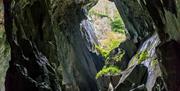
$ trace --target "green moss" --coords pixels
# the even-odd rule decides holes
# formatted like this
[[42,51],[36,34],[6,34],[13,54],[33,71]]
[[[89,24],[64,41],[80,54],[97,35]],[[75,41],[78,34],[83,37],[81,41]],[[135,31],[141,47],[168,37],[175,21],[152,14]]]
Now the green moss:
[[143,51],[142,51],[138,58],[138,62],[139,64],[148,58],[148,54],[147,50]]
[[110,51],[119,46],[120,45],[120,41],[118,40],[112,40],[109,46],[110,47],[106,49],[108,49],[108,51]]
[[107,74],[111,75],[114,75],[120,73],[121,71],[118,67],[112,66],[108,66],[110,67],[105,67],[100,71],[96,74],[96,79],[104,75],[109,75]]
[[97,45],[95,47],[98,52],[105,58],[107,58],[107,57],[109,53],[108,51],[104,49]]
[[112,59],[116,61],[116,62],[121,61],[122,57],[124,56],[125,52],[124,50],[121,50],[121,52],[115,55]]
[[153,61],[152,59],[151,66],[154,66],[158,64],[158,59],[154,59]]
[[115,20],[112,20],[111,25],[112,31],[120,33],[124,33],[124,28],[125,30],[124,25],[124,24],[121,18],[119,17],[121,16],[117,16],[113,19]]
[[98,52],[105,58],[108,58],[108,56],[111,51],[119,46],[120,42],[119,40],[111,40],[113,41],[109,41],[109,46],[108,44],[107,48],[103,48],[97,45],[95,47]]

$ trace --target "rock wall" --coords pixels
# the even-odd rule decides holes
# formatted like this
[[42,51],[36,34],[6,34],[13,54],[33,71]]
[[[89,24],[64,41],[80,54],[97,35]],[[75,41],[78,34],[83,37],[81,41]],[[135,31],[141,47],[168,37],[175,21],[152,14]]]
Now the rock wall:
[[[7,39],[11,48],[11,58],[6,76],[6,80],[5,85],[6,91],[62,91],[97,91],[102,89],[101,86],[103,82],[99,84],[100,81],[95,79],[96,72],[100,69],[103,62],[95,61],[98,59],[93,47],[96,42],[93,32],[84,32],[88,30],[92,31],[92,28],[87,28],[88,21],[86,12],[98,1],[95,0],[4,0],[5,14],[5,27]],[[127,29],[127,35],[130,38],[118,47],[125,50],[127,54],[125,54],[126,58],[124,60],[126,66],[122,67],[124,71],[120,75],[116,76],[120,79],[116,87],[112,82],[112,88],[117,91],[121,90],[126,91],[147,91],[157,91],[157,87],[162,87],[162,91],[170,90],[171,91],[180,91],[179,85],[180,81],[178,71],[179,67],[180,37],[179,25],[180,23],[180,0],[114,0],[115,3],[122,17]],[[147,50],[150,57],[144,58],[141,54],[141,49]],[[130,43],[133,48],[134,52],[128,51],[132,48],[126,45]],[[160,44],[156,45],[158,40],[157,36],[160,38]],[[135,52],[139,56],[136,58]],[[163,83],[164,81],[168,84],[167,85]],[[137,75],[137,79],[133,78]],[[162,72],[162,75],[157,73]],[[156,31],[158,35],[154,32]],[[153,57],[151,58],[151,53]],[[145,53],[143,53],[144,57]]]
[[[161,41],[159,45],[158,47],[157,45],[156,53],[161,66],[160,66],[163,76],[162,76],[164,80],[158,78],[156,83],[161,84],[162,87],[164,83],[164,81],[167,83],[167,86],[165,85],[166,90],[173,91],[178,91],[180,90],[179,86],[179,82],[180,82],[178,78],[179,77],[178,68],[179,63],[178,60],[180,59],[178,53],[179,55],[179,38],[180,34],[179,29],[180,29],[179,25],[180,21],[179,15],[180,17],[180,0],[114,0],[119,11],[124,21],[128,32],[129,32],[130,36],[132,39],[136,38],[141,37],[141,34],[144,36],[146,34],[142,34],[144,32],[150,32],[149,34],[153,33],[153,31],[156,31]],[[154,87],[153,90],[157,91]],[[139,49],[142,47],[140,46],[139,45],[140,48],[137,49]],[[141,42],[143,41],[142,39]],[[150,68],[149,66],[148,69]]]
[[126,27],[129,38],[135,42],[133,43],[143,42],[144,40],[145,39],[152,35],[155,30],[154,31],[153,23],[152,19],[148,13],[148,10],[147,9],[142,7],[138,2],[137,0],[114,0],[114,2],[116,5],[117,9],[118,9],[123,21],[124,21],[125,27]]
[[180,13],[180,0],[146,0],[145,2],[149,13],[153,19],[154,22],[157,28],[158,28],[157,31],[161,40],[161,44],[157,47],[157,50],[159,54],[160,59],[162,59],[161,63],[165,66],[164,67],[166,70],[164,74],[165,81],[167,82],[167,87],[169,91],[179,91],[180,89],[179,85],[180,81],[180,79],[178,78],[180,75],[178,71],[179,67],[179,60],[180,58],[179,53],[180,47],[179,49],[180,43],[180,21],[180,17],[179,19]]
[[[83,27],[83,19],[87,20],[85,11],[95,3],[90,2],[97,2],[92,0],[91,1],[85,0],[32,0],[4,0],[5,12],[5,28],[8,41],[11,47],[11,59],[7,73],[6,78],[6,91],[14,91],[16,88],[16,91],[73,91],[98,91],[99,87],[98,82],[94,79],[98,68],[100,70],[100,66],[95,65],[102,65],[103,62],[99,62],[93,55],[93,47],[94,43],[91,41],[94,40],[95,42],[95,38],[85,39],[84,32],[88,31],[92,31],[92,29],[83,30],[83,28],[89,27],[87,26]],[[91,35],[86,35],[86,37],[91,37],[95,35],[89,34]],[[94,56],[98,57],[95,53]]]

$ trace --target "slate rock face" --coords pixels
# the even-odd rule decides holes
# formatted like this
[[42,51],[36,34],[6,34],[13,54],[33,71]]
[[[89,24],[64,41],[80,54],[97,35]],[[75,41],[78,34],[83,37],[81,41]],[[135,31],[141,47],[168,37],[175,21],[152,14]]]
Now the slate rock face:
[[[136,46],[138,50],[134,53],[136,53],[130,61],[128,68],[134,65],[138,64],[138,62],[139,58],[135,59],[139,53],[143,50],[147,50],[148,54],[150,57],[145,58],[145,60],[141,63],[144,64],[148,69],[148,75],[147,79],[146,86],[142,86],[142,88],[146,88],[142,90],[155,91],[158,89],[161,91],[165,91],[170,90],[170,91],[179,90],[179,79],[176,77],[179,76],[179,75],[177,71],[179,62],[177,61],[180,59],[178,53],[179,55],[179,33],[179,26],[180,22],[179,18],[180,14],[179,9],[180,11],[180,0],[126,0],[114,0],[115,3],[121,15],[126,27],[129,34],[130,38]],[[160,41],[157,37],[152,40],[154,31],[155,31],[159,34],[155,36],[160,38]],[[129,83],[127,83],[127,84],[118,86],[119,88],[123,87]],[[127,71],[127,69],[125,69],[122,73]],[[121,43],[119,49],[124,49],[120,47],[122,44]],[[125,58],[128,55],[124,55]],[[117,64],[115,64],[120,66],[121,68],[121,65]],[[136,89],[130,89],[133,90],[138,90]],[[148,41],[152,41],[150,42],[148,44]],[[126,90],[128,89],[122,89],[124,90],[122,91]],[[117,55],[116,53],[113,55]],[[129,60],[126,61],[128,63]],[[155,61],[160,60],[157,62]],[[114,53],[113,51],[112,54]],[[155,65],[150,65],[153,64]],[[168,85],[165,84],[167,83]]]
[[[146,59],[142,62],[148,69],[148,76],[146,86],[147,90],[150,91],[152,90],[155,91],[158,89],[161,91],[179,91],[179,81],[178,77],[179,75],[178,71],[179,67],[179,61],[177,60],[180,60],[179,55],[180,31],[179,32],[180,26],[180,17],[179,19],[180,13],[180,0],[114,0],[115,3],[121,15],[126,27],[130,37],[130,40],[134,40],[133,41],[137,48],[136,54],[134,57],[138,54],[143,50],[148,50],[149,55],[151,55],[150,58],[144,58]],[[138,59],[133,60],[135,59],[132,58],[129,64],[130,66],[135,65],[138,63]],[[159,35],[155,35],[161,39],[156,38],[152,41],[154,31],[156,31]],[[122,44],[121,43],[119,49],[124,49],[120,47]],[[146,43],[150,40],[152,42],[148,43]],[[123,56],[125,57],[128,55],[126,54]],[[116,65],[122,66],[117,63]],[[127,72],[127,69],[123,70]],[[149,65],[151,64],[156,64],[154,65]],[[131,49],[127,47],[128,49],[125,50]],[[117,55],[116,53],[113,55]],[[128,63],[129,60],[126,61]],[[119,85],[120,89],[121,85]],[[154,62],[157,61],[158,59],[158,62]]]
[[[179,85],[180,81],[179,76],[180,76],[179,69],[180,62],[179,61],[180,57],[179,53],[180,55],[179,51],[180,53],[180,44],[173,40],[172,40],[168,42],[159,46],[158,49],[159,52],[160,50],[160,57],[161,57],[163,61],[162,62],[163,65],[166,69],[166,73],[164,73],[165,80],[167,83],[168,89],[171,91],[179,91],[180,89]],[[164,50],[164,49],[168,49],[169,50]]]
[[[84,30],[85,33],[82,32],[82,26],[80,26],[82,20],[87,18],[84,11],[84,6],[88,4],[85,8],[90,8],[97,1],[81,0],[32,0],[18,0],[20,1],[12,0],[4,0],[5,10],[5,27],[7,38],[11,48],[11,57],[10,66],[8,69],[6,77],[6,91],[61,91],[61,89],[64,91],[98,91],[99,88],[98,83],[95,79],[95,75],[98,68],[95,66],[96,58],[91,55],[92,47],[93,43],[88,45],[88,42],[94,40],[85,39],[83,35],[87,34],[87,31],[94,31],[90,30]],[[85,37],[95,36],[90,34]],[[83,27],[88,27],[87,25]],[[98,64],[102,65],[101,63]]]
[[[61,90],[57,82],[57,79],[54,71],[48,62],[48,60],[45,56],[41,54],[33,44],[27,40],[21,40],[20,45],[20,46],[14,45],[12,52],[11,60],[9,65],[10,65],[7,72],[5,85],[6,89],[6,91],[13,91],[15,88],[16,90],[17,91],[56,91],[61,91]],[[12,53],[17,53],[15,54]],[[23,44],[24,46],[22,46]],[[22,47],[20,47],[21,45]]]
[[178,71],[179,67],[178,65],[180,59],[178,54],[179,54],[180,33],[179,29],[180,29],[180,8],[180,0],[146,0],[147,5],[146,6],[148,9],[148,11],[153,19],[157,28],[158,28],[158,33],[161,40],[161,44],[158,47],[157,54],[158,52],[159,56],[162,60],[162,62],[160,62],[164,65],[163,69],[166,69],[165,75],[164,73],[165,79],[166,84],[167,82],[167,89],[170,91],[179,91],[179,82],[180,82],[179,78],[177,78],[179,75]]
[[120,14],[125,25],[126,30],[127,34],[127,40],[120,44],[119,47],[113,50],[110,55],[110,60],[115,54],[115,56],[118,55],[118,52],[115,51],[120,50],[124,50],[125,52],[125,53],[122,58],[121,58],[119,62],[115,63],[115,65],[117,65],[122,69],[120,70],[124,70],[127,68],[128,64],[131,59],[135,54],[137,51],[141,46],[145,40],[146,40],[153,35],[154,31],[156,30],[154,26],[153,25],[153,20],[151,16],[149,14],[147,8],[143,8],[143,5],[140,5],[137,0],[114,0],[114,2]]
[[[48,7],[41,5],[46,3],[44,2],[36,1],[28,2],[18,1],[18,2],[10,0],[6,0],[4,1],[5,13],[5,27],[7,38],[11,48],[11,60],[9,63],[9,67],[7,72],[6,77],[5,87],[6,91],[15,91],[13,90],[20,91],[42,91],[40,90],[47,91],[61,91],[61,89],[58,83],[55,71],[49,63],[47,57],[46,58],[41,50],[42,49],[38,49],[37,42],[41,40],[44,42],[43,39],[47,37],[42,34],[43,28],[42,26],[47,23],[44,19],[47,15],[47,10],[44,9]],[[38,7],[42,10],[35,9],[34,14],[31,10],[36,7]],[[26,6],[22,8],[22,5]],[[14,3],[13,5],[11,4]]]
[[[153,89],[157,89],[155,88],[159,86],[159,83],[161,83],[161,87],[158,88],[162,88],[164,91],[168,90],[166,89],[166,85],[164,81],[163,70],[161,70],[160,62],[158,61],[156,51],[156,47],[159,45],[160,41],[157,34],[154,34],[153,36],[149,38],[145,41],[144,42],[139,48],[136,53],[129,62],[127,68],[120,73],[119,76],[119,80],[118,84],[114,84],[114,83],[112,80],[111,83],[113,83],[114,90],[117,91],[122,91],[120,90],[127,91],[157,91]],[[111,76],[112,79],[117,79],[113,76]],[[143,52],[147,52],[146,56],[145,54],[144,56]],[[144,58],[142,60],[142,54]],[[115,76],[118,77],[118,76],[119,75]],[[162,79],[159,79],[160,78]]]
[[[83,23],[82,21],[87,21],[87,12],[98,0],[4,0],[5,14],[5,27],[7,39],[11,48],[11,58],[6,76],[5,87],[6,85],[6,91],[80,91],[98,91],[102,89],[100,84],[95,78],[96,72],[102,67],[102,63],[96,62],[96,59],[102,59],[97,57],[93,50],[94,50],[93,45],[97,42],[92,32],[85,32],[88,30],[94,30],[90,26],[86,26],[87,22]],[[179,66],[179,52],[180,34],[179,30],[180,22],[180,0],[114,0],[115,3],[121,15],[126,26],[130,42],[133,47],[120,45],[119,48],[122,49],[124,48],[127,53],[124,57],[128,59],[126,65],[128,64],[128,66],[123,67],[123,72],[119,75],[120,81],[118,85],[113,88],[111,84],[112,90],[133,91],[149,91],[153,90],[156,91],[158,86],[162,87],[162,91],[179,91],[179,76],[178,72]],[[148,50],[149,57],[144,59],[139,62],[139,58],[135,56],[131,59],[134,53],[139,54],[143,51],[141,50]],[[129,51],[132,47],[133,52]],[[160,40],[156,39],[160,36]],[[133,78],[137,75],[137,79]],[[163,69],[163,64],[166,70]],[[155,30],[158,34],[156,36]],[[166,71],[168,75],[165,75]],[[158,50],[154,49],[157,47]],[[166,87],[165,81],[167,83]]]
[[[121,90],[126,91],[131,91],[129,90],[135,91],[131,89],[137,89],[138,87],[139,86],[145,84],[147,79],[148,72],[147,67],[146,67],[143,65],[136,65],[138,66],[134,66],[130,68],[123,72],[120,80],[117,86],[116,88],[115,86],[115,91],[123,91]],[[139,90],[142,91],[146,91],[144,90]]]
[[[109,55],[109,59],[107,59],[111,62],[109,64],[115,65],[119,67],[121,70],[125,70],[128,66],[129,62],[133,56],[134,56],[137,51],[137,47],[135,43],[134,44],[133,40],[131,40],[127,39],[127,40],[123,42],[119,45],[120,46],[116,48],[111,51]],[[117,57],[118,55],[119,59],[115,58],[116,57]],[[121,56],[123,57],[120,57]]]
[[115,3],[118,10],[121,16],[127,30],[128,35],[132,41],[133,40],[135,43],[142,42],[143,40],[143,39],[148,37],[155,31],[153,26],[153,22],[152,19],[148,13],[147,9],[146,8],[142,8],[142,7],[138,2],[138,0],[114,0],[114,4]]

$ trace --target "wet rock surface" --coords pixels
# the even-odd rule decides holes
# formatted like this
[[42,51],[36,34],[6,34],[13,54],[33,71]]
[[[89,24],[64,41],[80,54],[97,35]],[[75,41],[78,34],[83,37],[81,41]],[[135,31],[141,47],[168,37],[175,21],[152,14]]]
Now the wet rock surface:
[[96,80],[95,78],[96,74],[102,67],[104,59],[97,55],[94,46],[97,42],[93,32],[93,28],[87,17],[87,11],[98,1],[94,0],[27,0],[4,0],[5,14],[5,27],[7,39],[11,48],[11,58],[6,76],[6,80],[5,85],[6,91],[100,91],[98,90],[107,91],[180,91],[179,85],[180,81],[178,77],[180,76],[178,72],[179,67],[180,35],[179,31],[180,17],[180,0],[114,0],[115,3],[122,17],[126,27],[128,39],[117,48],[112,51],[110,55],[110,60],[116,55],[120,53],[122,49],[126,52],[121,58],[119,62],[111,63],[118,66],[123,70],[117,75],[110,75]]
[[[121,78],[119,82],[115,88],[115,91],[123,91],[121,90],[126,91],[130,91],[130,90],[134,91],[134,90],[139,88],[138,86],[142,85],[146,83],[147,76],[148,74],[147,67],[146,67],[142,65],[138,65],[134,66],[130,68],[123,72],[122,71],[122,75]],[[144,91],[143,89],[142,91]]]
[[119,45],[120,46],[112,50],[110,54],[109,53],[109,58],[108,60],[113,62],[111,63],[110,61],[110,65],[111,64],[118,66],[121,70],[125,70],[128,66],[129,60],[134,56],[137,51],[137,47],[133,41],[128,39],[127,40],[123,42]]
[[[159,46],[158,49],[160,52],[161,50],[160,55],[160,56],[162,59],[163,60],[162,63],[164,67],[165,69],[166,67],[166,73],[164,73],[165,80],[167,81],[167,85],[169,90],[173,91],[175,90],[179,91],[180,89],[179,85],[180,81],[178,78],[180,75],[178,71],[179,71],[179,66],[180,62],[179,64],[180,54],[179,56],[180,47],[179,43],[175,42],[177,41],[172,40],[168,42]],[[169,50],[164,50],[164,49],[168,49]],[[174,49],[175,48],[177,49]]]
[[[160,41],[157,34],[154,34],[153,36],[149,38],[143,43],[129,62],[127,68],[122,71],[119,75],[113,76],[108,76],[113,80],[110,80],[110,83],[112,83],[113,87],[110,87],[114,89],[113,91],[122,91],[120,90],[127,91],[157,91],[155,90],[159,87],[160,88],[163,90],[157,90],[160,91],[167,91],[167,89],[164,76],[163,75],[163,71],[165,71],[161,69],[161,64],[156,53],[156,47],[159,45]],[[145,55],[143,54],[146,50],[147,54]],[[117,76],[118,78],[119,80],[117,80]],[[159,86],[159,84],[161,84],[160,87]],[[143,56],[144,58],[141,57]],[[119,66],[121,66],[120,64]],[[116,82],[118,81],[118,83]]]
[[[142,20],[148,18],[150,19],[151,23],[154,22],[155,26],[154,28],[147,27],[147,29],[152,29],[151,32],[154,30],[158,32],[158,35],[155,36],[160,38],[160,40],[154,37],[148,38],[149,36],[142,38],[141,43],[134,42],[139,45],[138,46],[138,50],[135,55],[131,60],[129,64],[129,68],[130,67],[135,64],[139,64],[138,60],[148,68],[148,74],[146,86],[145,85],[146,90],[142,90],[144,91],[148,90],[149,91],[172,91],[176,90],[179,91],[179,84],[178,86],[179,81],[177,77],[178,73],[176,68],[179,68],[175,65],[179,64],[178,59],[179,61],[179,55],[177,55],[179,50],[178,44],[179,38],[179,31],[178,33],[179,27],[178,28],[179,22],[179,18],[177,17],[180,13],[178,12],[179,10],[179,5],[180,1],[179,0],[173,1],[168,0],[164,1],[156,0],[147,0],[143,1],[143,0],[138,1],[134,0],[130,1],[126,0],[127,1],[119,0],[114,0],[118,9],[119,9],[120,14],[121,13],[124,20],[124,22],[131,22],[129,23],[125,24],[127,29],[129,33],[133,34],[129,36],[136,35],[136,32],[133,33],[129,30],[131,30],[135,31],[127,25],[132,24],[139,22],[137,21],[132,23],[131,21],[133,20],[133,16],[139,15],[134,19],[136,19],[142,13],[136,13],[141,11],[141,9],[137,10],[136,11],[137,7],[142,7],[143,9],[143,13],[145,12],[149,12],[150,14],[151,15],[146,14],[144,19],[144,16]],[[149,57],[145,57],[145,60],[142,56],[138,57],[138,54],[141,54],[142,50],[147,50]],[[128,18],[129,14],[132,16],[132,17]],[[127,13],[127,12],[131,12],[132,9],[133,13]],[[143,40],[148,40],[143,42],[142,43]],[[170,62],[170,59],[172,63],[167,63]],[[132,1],[134,3],[131,5]],[[140,59],[143,58],[143,61]],[[124,86],[120,86],[118,87],[122,87]],[[147,25],[149,25],[148,22]],[[140,24],[142,23],[137,23]],[[176,25],[178,26],[173,26]],[[152,33],[147,33],[150,34]],[[168,85],[165,84],[167,83]]]
[[11,0],[4,0],[5,10],[5,27],[8,41],[11,47],[11,57],[10,66],[8,69],[6,77],[6,91],[14,91],[15,88],[18,91],[59,91],[63,90],[68,91],[98,91],[98,84],[95,79],[95,75],[98,69],[100,69],[103,62],[99,62],[95,59],[99,56],[95,54],[93,55],[93,46],[96,40],[93,34],[93,30],[89,23],[86,19],[85,13],[83,6],[92,1],[72,1],[68,0],[64,1],[57,0],[55,1],[51,1],[45,0],[41,1],[37,0],[33,1],[27,1],[19,0],[21,1]]
[[142,7],[138,2],[138,0],[114,0],[114,2],[116,5],[117,9],[118,9],[121,16],[125,24],[125,28],[126,27],[129,38],[135,42],[133,43],[137,43],[143,41],[143,39],[148,37],[150,34],[151,36],[154,30],[153,23],[152,19],[148,13],[148,12],[146,8],[142,8]]

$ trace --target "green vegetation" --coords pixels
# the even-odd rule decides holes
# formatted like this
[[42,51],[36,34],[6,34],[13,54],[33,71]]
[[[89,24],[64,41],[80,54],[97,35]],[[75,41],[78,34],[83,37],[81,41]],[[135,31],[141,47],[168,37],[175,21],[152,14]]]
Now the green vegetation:
[[[111,30],[104,33],[107,38],[103,39],[101,39],[100,44],[101,45],[96,46],[97,51],[105,58],[108,58],[108,56],[110,52],[111,51],[115,48],[119,46],[120,42],[124,40],[122,39],[125,39],[125,35],[124,34],[120,34],[120,33],[124,33],[124,25],[122,20],[118,12],[119,11],[113,11],[116,12],[112,15],[109,14],[110,11],[108,11],[108,6],[105,6],[104,11],[106,12],[101,11],[103,12],[98,11],[101,9],[97,9],[97,12],[96,9],[92,9],[89,11],[89,15],[91,16],[95,16],[99,18],[96,18],[100,20],[104,17],[106,17],[109,19],[105,21],[107,21],[108,23],[108,20],[110,25],[112,25],[108,27],[110,28],[100,28],[103,29],[109,29]],[[101,31],[100,29],[99,31]]]
[[152,59],[151,66],[154,66],[158,64],[158,59],[154,59],[153,61]]
[[143,50],[145,51],[140,52],[134,56],[136,57],[134,58],[133,58],[128,67],[129,67],[133,66],[137,61],[139,65],[140,64],[148,58],[150,58],[147,50]]
[[114,49],[118,47],[120,45],[120,41],[118,40],[112,40],[111,43],[110,43],[108,48],[107,49],[109,52]]
[[117,61],[115,62],[121,61],[122,57],[124,56],[125,52],[124,50],[120,50],[122,51],[117,54],[113,56],[115,57],[112,57],[112,60]]
[[138,61],[139,64],[148,58],[148,54],[147,50],[143,51],[142,51],[139,56]]
[[[118,43],[117,45],[116,41],[113,45],[113,42],[111,47],[110,45],[111,49],[110,47],[111,50],[106,50],[98,46],[96,46],[97,51],[105,58],[105,65],[101,71],[100,71],[96,74],[96,78],[98,78],[104,75],[114,75],[120,73],[121,71],[119,68],[113,65],[109,65],[109,62],[113,61],[117,61],[116,62],[121,60],[125,53],[125,51],[123,50],[117,54],[115,55],[113,56],[115,57],[110,58],[109,55],[111,51],[119,45]],[[108,65],[110,66],[105,66]]]
[[124,25],[122,19],[121,20],[120,16],[116,16],[114,19],[114,20],[111,21],[111,25],[112,31],[120,33],[123,33],[124,35]]
[[105,67],[100,71],[97,73],[96,78],[96,79],[104,75],[114,75],[120,73],[121,71],[118,67],[112,66],[108,66],[110,67]]
[[101,18],[106,17],[110,19],[111,21],[111,28],[113,32],[116,32],[124,34],[125,32],[124,31],[125,27],[122,19],[119,15],[118,13],[114,16],[116,17],[111,18],[111,16],[110,18],[106,12],[106,14],[97,12],[93,10],[92,9],[89,13],[90,16],[94,15],[97,16]]
[[107,58],[107,57],[109,53],[108,51],[104,49],[97,45],[95,46],[97,51],[105,58]]
[[103,48],[97,45],[96,46],[97,51],[105,58],[107,59],[110,52],[114,49],[119,46],[120,42],[119,40],[114,40],[107,42],[110,44],[106,47],[108,48]]
[[[121,60],[125,53],[125,51],[123,50],[117,54],[115,55],[113,56],[115,57],[110,58],[109,55],[110,51],[107,51],[101,48],[97,47],[95,47],[100,49],[97,49],[102,51],[100,52],[105,58],[105,65],[101,71],[100,71],[96,74],[96,78],[98,78],[104,75],[114,75],[119,73],[122,71],[117,67],[115,66],[110,64],[110,65],[108,64],[112,61],[117,61],[115,62],[120,61],[121,61]],[[107,65],[109,66],[106,66]]]
[[[98,27],[98,31],[103,32],[102,35],[103,36],[97,37],[100,41],[100,45],[96,45],[95,47],[98,52],[105,58],[105,65],[101,71],[97,73],[96,78],[98,78],[102,76],[103,75],[113,75],[120,72],[120,69],[112,64],[114,63],[118,63],[116,62],[121,61],[122,57],[124,56],[125,52],[123,51],[118,52],[116,55],[111,55],[110,57],[110,52],[114,49],[118,47],[122,41],[124,41],[126,37],[125,38],[124,29],[124,25],[122,20],[120,16],[119,15],[118,10],[116,8],[112,10],[113,9],[108,9],[108,8],[113,6],[107,6],[103,4],[103,5],[101,6],[105,8],[95,7],[95,8],[90,10],[89,13],[89,14],[92,18],[95,23],[95,26]],[[111,13],[113,14],[110,14]],[[103,22],[100,22],[101,21]]]
[[92,9],[89,13],[90,16],[94,15],[102,18],[105,17],[109,18],[109,16],[108,15],[103,13],[99,13],[93,10]]

